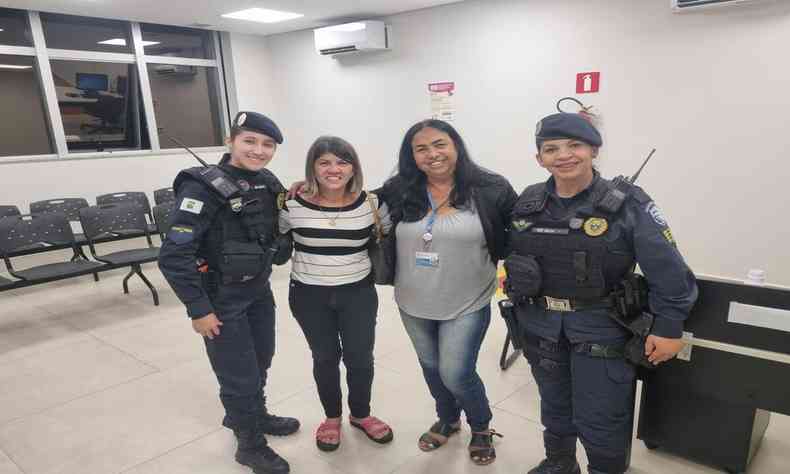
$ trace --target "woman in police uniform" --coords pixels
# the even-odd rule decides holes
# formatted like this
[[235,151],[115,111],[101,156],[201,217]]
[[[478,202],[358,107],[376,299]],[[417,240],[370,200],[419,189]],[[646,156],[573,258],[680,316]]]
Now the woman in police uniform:
[[286,435],[298,431],[299,423],[296,419],[273,416],[266,409],[263,389],[274,352],[275,306],[269,282],[272,263],[284,264],[291,255],[291,243],[277,232],[278,211],[282,206],[285,190],[273,174],[265,169],[283,138],[276,124],[264,115],[252,112],[241,112],[235,117],[228,142],[229,150],[217,166],[199,167],[182,171],[175,180],[176,206],[171,218],[171,227],[161,249],[158,265],[178,297],[185,305],[194,331],[203,336],[208,356],[220,386],[220,397],[226,412],[223,425],[233,430],[238,440],[237,462],[252,467],[256,474],[281,474],[289,472],[289,464],[266,445],[265,434]]
[[644,309],[655,317],[650,332],[638,347],[638,362],[655,366],[671,358],[682,348],[682,328],[697,294],[694,276],[678,251],[667,224],[658,207],[642,189],[621,180],[611,181],[602,178],[593,165],[603,141],[598,131],[587,119],[578,114],[560,113],[543,118],[538,124],[536,138],[538,164],[552,174],[548,181],[527,187],[514,207],[511,224],[511,253],[505,263],[508,274],[508,293],[514,303],[527,358],[540,392],[546,458],[528,474],[568,474],[581,472],[575,457],[576,440],[581,440],[588,456],[590,473],[620,474],[626,471],[629,457],[634,403],[635,365],[624,358],[629,340],[634,342],[633,333],[613,318],[618,301],[624,301],[621,281],[632,276],[634,265],[638,263],[647,280],[649,291]]

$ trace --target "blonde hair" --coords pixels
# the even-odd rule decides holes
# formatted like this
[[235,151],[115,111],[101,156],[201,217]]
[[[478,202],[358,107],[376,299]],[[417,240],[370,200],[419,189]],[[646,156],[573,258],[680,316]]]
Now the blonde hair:
[[315,171],[315,162],[322,156],[328,153],[332,154],[352,165],[353,175],[346,186],[346,191],[355,194],[363,190],[364,183],[363,174],[360,161],[356,152],[351,144],[340,137],[330,136],[321,136],[313,143],[307,153],[305,168],[305,185],[303,192],[311,197],[317,194],[319,186]]

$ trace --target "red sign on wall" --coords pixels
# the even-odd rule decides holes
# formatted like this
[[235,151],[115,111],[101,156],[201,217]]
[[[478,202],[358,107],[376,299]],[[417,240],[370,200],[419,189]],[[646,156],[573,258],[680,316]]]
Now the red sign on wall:
[[448,92],[451,96],[454,91],[455,83],[453,82],[438,82],[436,83],[429,83],[428,86],[430,92],[438,93],[443,92]]
[[591,93],[595,93],[599,92],[600,80],[600,72],[585,72],[581,73],[578,73],[576,79],[576,94]]

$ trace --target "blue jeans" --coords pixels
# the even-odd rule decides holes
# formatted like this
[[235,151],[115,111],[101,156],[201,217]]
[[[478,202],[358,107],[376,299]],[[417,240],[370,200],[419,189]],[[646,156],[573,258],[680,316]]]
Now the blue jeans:
[[460,419],[461,409],[465,412],[468,423],[473,431],[483,431],[487,429],[492,416],[484,386],[476,370],[476,365],[480,348],[490,323],[491,313],[490,304],[479,310],[453,319],[440,321],[418,318],[409,315],[401,310],[401,318],[417,354],[429,390],[436,402],[437,415],[443,423],[455,423]]

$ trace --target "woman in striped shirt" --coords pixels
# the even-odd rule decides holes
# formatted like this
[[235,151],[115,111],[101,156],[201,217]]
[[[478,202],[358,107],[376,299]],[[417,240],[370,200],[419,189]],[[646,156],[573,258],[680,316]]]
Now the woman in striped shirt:
[[342,406],[339,363],[342,358],[347,370],[349,421],[351,425],[364,431],[371,440],[384,444],[394,439],[392,429],[385,423],[370,414],[371,389],[374,371],[373,358],[374,337],[378,303],[377,293],[371,278],[371,264],[368,254],[368,243],[374,224],[374,212],[378,212],[386,232],[390,223],[386,205],[380,204],[378,198],[363,191],[363,176],[358,157],[352,146],[342,138],[325,136],[317,139],[308,151],[305,170],[306,183],[301,194],[287,203],[280,215],[280,232],[292,234],[295,252],[293,256],[289,301],[291,311],[303,330],[313,355],[313,372],[326,419],[316,430],[316,446],[323,451],[333,451],[339,447]]

